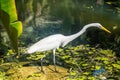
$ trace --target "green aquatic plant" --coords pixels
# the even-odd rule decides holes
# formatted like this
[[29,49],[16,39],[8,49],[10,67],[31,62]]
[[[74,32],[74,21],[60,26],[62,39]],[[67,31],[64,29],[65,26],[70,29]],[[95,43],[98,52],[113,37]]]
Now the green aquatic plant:
[[[113,51],[108,49],[106,50],[100,48],[96,48],[88,46],[84,46],[80,45],[82,46],[72,47],[71,47],[67,49],[63,52],[62,53],[64,54],[58,54],[62,57],[61,58],[64,62],[63,61],[64,67],[70,68],[70,70],[69,79],[67,80],[76,79],[80,80],[83,79],[87,79],[89,80],[94,79],[92,80],[101,79],[116,79],[120,78],[119,76],[120,72],[119,73],[120,66],[119,61],[120,59],[114,55],[117,54]],[[99,75],[94,75],[97,74]]]
[[5,73],[1,71],[0,72],[0,80],[4,80]]
[[[81,45],[74,47],[68,46],[63,49],[61,49],[61,48],[56,51],[57,63],[57,65],[64,67],[68,69],[68,74],[66,80],[81,80],[81,79],[85,80],[89,80],[106,79],[119,79],[120,77],[119,78],[120,71],[119,73],[120,67],[120,58],[116,57],[116,53],[112,50],[106,49],[108,50],[106,50],[99,48],[91,47],[88,45]],[[5,78],[8,79],[8,78],[13,79],[22,79],[23,77],[21,76],[23,76],[20,71],[21,68],[23,67],[22,64],[21,65],[19,61],[19,65],[18,63],[11,63],[9,67],[8,65],[9,68],[7,68],[7,64],[5,67],[2,65],[0,67],[4,68],[6,68],[1,72],[5,73]],[[44,59],[44,65],[48,66],[49,64],[53,64],[52,57],[53,56],[49,53],[52,53],[52,51],[48,51],[46,52],[33,54],[26,57],[27,61],[39,61],[42,57],[47,56]],[[24,77],[24,79],[33,79],[35,77],[42,77],[41,72],[39,76],[39,74],[35,73],[36,74],[32,74],[26,77]],[[14,54],[12,50],[9,50],[7,56],[12,56]],[[39,66],[40,62],[36,63],[34,62],[32,66],[36,66],[35,65]],[[24,48],[20,48],[21,53],[25,50]],[[7,60],[11,61],[10,57],[5,57],[8,58]],[[5,70],[7,70],[7,72],[3,72]],[[4,61],[4,65],[6,62],[7,61]],[[32,63],[28,63],[26,64],[30,64]],[[25,60],[20,59],[23,61]]]
[[1,9],[0,7],[0,14],[1,12],[0,17],[0,27],[1,25],[4,29],[5,28],[6,31],[9,37],[11,43],[11,47],[12,47],[14,51],[18,52],[18,37],[21,35],[22,31],[22,22],[20,21],[18,21],[17,13],[16,9],[15,0],[1,0],[0,2],[1,6],[0,4]]

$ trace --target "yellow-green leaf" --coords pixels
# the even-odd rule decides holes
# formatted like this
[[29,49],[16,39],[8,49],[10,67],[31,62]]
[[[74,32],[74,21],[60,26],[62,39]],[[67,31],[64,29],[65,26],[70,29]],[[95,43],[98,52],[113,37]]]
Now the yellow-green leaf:
[[96,71],[97,70],[100,70],[101,66],[95,66]]
[[114,67],[118,69],[120,69],[120,65],[118,64],[112,64],[113,66]]
[[88,64],[82,64],[82,66],[88,66]]
[[74,72],[70,72],[71,77],[72,76],[75,76],[77,74]]
[[9,25],[17,30],[17,37],[19,37],[21,35],[22,31],[22,23],[19,21],[12,23]]
[[15,2],[15,0],[1,0],[1,9],[5,11],[6,13],[10,15],[10,22],[13,22],[17,20],[18,19],[17,16]]
[[2,25],[6,30],[11,42],[12,48],[13,46],[14,51],[18,52],[18,38],[22,32],[22,23],[19,21],[16,20],[18,19],[17,15],[15,3],[15,0],[0,0],[1,2],[0,6],[1,4],[0,8],[1,6],[0,10],[0,14],[1,12],[0,17],[0,24],[2,24]]

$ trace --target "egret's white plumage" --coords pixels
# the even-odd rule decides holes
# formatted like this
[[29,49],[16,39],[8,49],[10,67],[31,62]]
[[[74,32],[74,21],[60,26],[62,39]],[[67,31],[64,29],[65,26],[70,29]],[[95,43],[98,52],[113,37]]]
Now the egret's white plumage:
[[[103,27],[102,26],[100,23],[93,23],[86,25],[81,29],[83,30],[81,30],[77,33],[69,36],[65,36],[61,34],[57,34],[49,36],[41,40],[29,47],[27,51],[29,55],[30,54],[36,52],[40,52],[49,50],[53,50],[53,51],[54,59],[53,57],[54,64],[55,66],[55,50],[61,46],[63,47],[73,40],[80,36],[81,35],[85,32],[87,28],[92,27],[96,27],[101,29],[109,33],[112,33],[110,31]],[[56,68],[55,69],[56,71]]]
[[33,45],[29,48],[28,49],[28,53],[40,52],[53,49],[59,48],[59,47],[62,43],[62,42],[65,38],[66,37],[60,34],[55,34],[57,35],[52,35],[45,38],[39,41]]

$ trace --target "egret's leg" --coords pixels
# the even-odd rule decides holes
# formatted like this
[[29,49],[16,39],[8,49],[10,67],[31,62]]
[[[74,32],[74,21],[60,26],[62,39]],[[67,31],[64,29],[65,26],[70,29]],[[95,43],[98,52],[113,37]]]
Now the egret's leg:
[[56,72],[56,65],[55,56],[55,52],[56,50],[54,48],[53,52],[53,56],[54,68]]
[[42,64],[43,58],[41,58],[41,72],[45,72],[43,70],[43,62]]

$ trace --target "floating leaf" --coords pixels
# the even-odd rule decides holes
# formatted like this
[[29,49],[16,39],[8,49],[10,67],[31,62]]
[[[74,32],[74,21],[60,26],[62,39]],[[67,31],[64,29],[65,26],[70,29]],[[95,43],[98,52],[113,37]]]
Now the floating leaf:
[[82,64],[82,66],[88,66],[88,64]]
[[108,58],[102,57],[101,60],[106,61],[108,60]]
[[95,69],[98,70],[102,67],[100,66],[95,66]]
[[104,61],[105,64],[109,64],[109,62],[108,61]]
[[88,54],[93,54],[93,52],[91,51],[89,51]]
[[88,77],[88,80],[96,80],[96,78],[94,77]]
[[101,60],[101,56],[100,58],[99,56],[94,59],[96,60]]
[[116,61],[118,62],[116,63],[120,65],[120,61]]
[[62,59],[67,59],[71,57],[72,56],[67,55],[69,56],[63,56]]
[[91,74],[89,72],[84,72],[83,74],[87,75]]
[[74,72],[70,72],[71,77],[72,76],[75,76],[77,74]]
[[118,69],[120,69],[120,65],[116,64],[112,64],[113,66],[114,67]]

